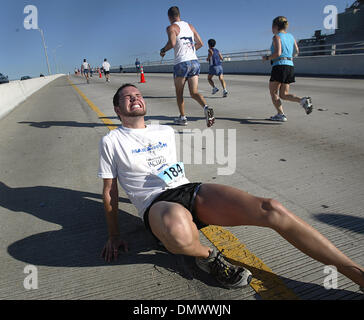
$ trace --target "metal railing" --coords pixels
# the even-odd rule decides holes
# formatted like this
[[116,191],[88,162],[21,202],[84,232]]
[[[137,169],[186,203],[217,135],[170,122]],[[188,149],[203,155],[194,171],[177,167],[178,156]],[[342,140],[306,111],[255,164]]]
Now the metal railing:
[[[342,43],[310,45],[299,45],[300,52],[298,57],[323,56],[364,53],[364,41],[357,42],[350,42]],[[259,60],[263,56],[271,53],[270,49],[266,49],[264,50],[260,50],[239,52],[223,53],[224,61],[234,61],[255,60]],[[142,66],[171,65],[174,63],[174,59],[161,60],[150,61],[146,61],[142,62]],[[200,62],[207,62],[207,55],[199,56],[198,58]],[[135,65],[127,65],[122,68],[135,68]],[[120,67],[113,67],[114,69],[118,69]]]

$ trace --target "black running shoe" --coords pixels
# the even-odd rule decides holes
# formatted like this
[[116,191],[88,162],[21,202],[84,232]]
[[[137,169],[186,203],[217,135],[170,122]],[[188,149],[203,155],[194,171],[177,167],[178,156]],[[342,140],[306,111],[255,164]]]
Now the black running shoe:
[[213,109],[209,107],[205,107],[204,110],[204,114],[206,118],[206,123],[207,127],[212,127],[214,125],[215,121],[214,113]]
[[250,283],[252,279],[252,275],[250,271],[242,267],[238,267],[233,265],[224,259],[222,252],[218,252],[215,248],[213,248],[208,258],[196,258],[196,263],[199,268],[204,271],[209,273],[214,276],[217,281],[222,285],[227,288],[240,288],[246,286]]

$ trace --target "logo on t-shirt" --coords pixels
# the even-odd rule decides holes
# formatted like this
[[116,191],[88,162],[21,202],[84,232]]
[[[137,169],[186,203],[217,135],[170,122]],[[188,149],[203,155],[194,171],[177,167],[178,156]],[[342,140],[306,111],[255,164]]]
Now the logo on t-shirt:
[[186,48],[190,48],[193,49],[194,47],[193,38],[191,37],[182,37],[179,39],[184,40],[186,40],[186,42],[182,43],[186,46],[188,47]]
[[139,154],[148,152],[149,153],[154,153],[154,151],[160,150],[168,147],[167,143],[157,142],[159,143],[153,144],[155,145],[149,144],[142,148],[133,149],[132,152],[132,154]]

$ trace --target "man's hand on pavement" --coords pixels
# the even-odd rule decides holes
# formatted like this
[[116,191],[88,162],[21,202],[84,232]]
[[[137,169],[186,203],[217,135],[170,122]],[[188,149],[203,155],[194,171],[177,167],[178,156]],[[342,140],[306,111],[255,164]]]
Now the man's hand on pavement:
[[108,262],[112,262],[114,259],[117,260],[119,248],[120,248],[121,246],[124,251],[124,252],[128,252],[128,247],[127,243],[120,238],[120,236],[110,236],[102,251],[101,256],[103,258]]

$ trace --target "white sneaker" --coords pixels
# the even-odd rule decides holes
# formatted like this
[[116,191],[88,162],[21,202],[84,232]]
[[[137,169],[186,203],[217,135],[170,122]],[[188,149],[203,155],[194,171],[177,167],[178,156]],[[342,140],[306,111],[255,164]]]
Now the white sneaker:
[[179,117],[174,119],[174,123],[178,125],[182,125],[187,126],[188,122],[187,123],[187,118],[185,117],[179,116]]
[[283,114],[276,114],[276,115],[271,117],[270,119],[271,121],[286,122],[288,121],[287,117]]
[[219,90],[217,87],[215,87],[212,89],[212,93],[213,95],[217,93]]
[[224,88],[223,95],[224,98],[227,97],[228,93],[229,92],[225,89]]
[[307,115],[310,115],[308,114],[312,113],[313,109],[312,100],[310,97],[306,97],[302,98],[302,99],[300,103],[301,105],[305,110]]

